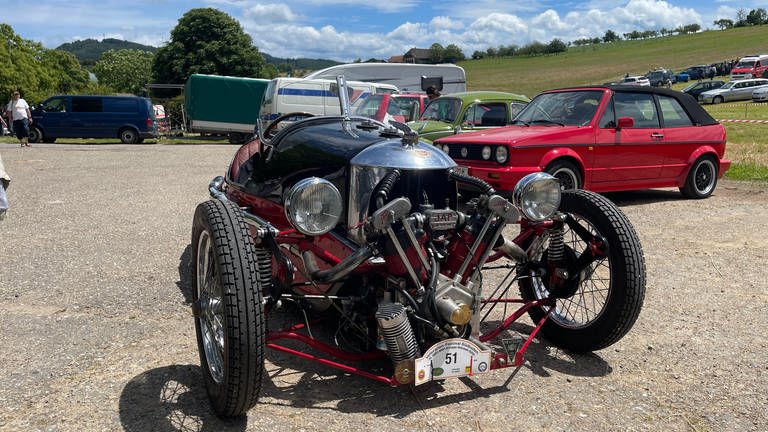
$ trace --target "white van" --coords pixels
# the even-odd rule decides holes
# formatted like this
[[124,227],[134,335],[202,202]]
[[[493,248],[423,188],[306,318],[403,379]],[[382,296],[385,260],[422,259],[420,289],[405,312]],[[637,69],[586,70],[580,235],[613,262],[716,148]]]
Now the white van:
[[313,79],[334,79],[339,75],[344,75],[346,79],[356,81],[383,83],[395,85],[401,92],[416,93],[424,92],[428,86],[435,85],[443,93],[453,93],[466,91],[466,77],[464,69],[454,64],[439,64],[435,65],[398,63],[353,63],[337,65],[310,73],[304,78]]
[[[304,112],[316,115],[341,115],[338,93],[338,86],[335,79],[314,79],[286,78],[273,78],[266,88],[259,114],[260,119],[267,124],[276,118],[287,113]],[[397,93],[398,89],[395,85],[352,81],[347,81],[350,104],[354,107],[358,106],[367,96],[377,93]]]

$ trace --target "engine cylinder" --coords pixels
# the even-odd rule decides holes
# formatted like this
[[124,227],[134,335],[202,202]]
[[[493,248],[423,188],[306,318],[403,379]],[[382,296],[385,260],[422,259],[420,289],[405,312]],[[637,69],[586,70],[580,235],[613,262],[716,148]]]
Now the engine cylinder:
[[382,304],[376,313],[376,318],[385,341],[388,353],[394,362],[416,358],[418,354],[418,347],[413,330],[408,320],[405,308],[402,304],[398,303]]

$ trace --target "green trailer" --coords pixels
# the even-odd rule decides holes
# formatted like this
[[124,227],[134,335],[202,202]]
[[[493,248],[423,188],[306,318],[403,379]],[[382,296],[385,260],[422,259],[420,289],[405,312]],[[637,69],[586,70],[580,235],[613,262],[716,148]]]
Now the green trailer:
[[264,79],[196,74],[191,74],[185,85],[185,108],[189,123],[188,128],[190,132],[227,134],[231,143],[243,143],[253,134],[258,116],[261,103],[265,90],[271,80]]

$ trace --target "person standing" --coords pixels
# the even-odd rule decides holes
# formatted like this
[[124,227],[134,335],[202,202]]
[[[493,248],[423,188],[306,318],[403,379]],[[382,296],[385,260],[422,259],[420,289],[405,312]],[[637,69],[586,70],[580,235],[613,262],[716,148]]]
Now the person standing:
[[32,117],[29,105],[20,95],[19,91],[14,91],[11,100],[7,105],[6,110],[9,120],[11,120],[13,125],[13,130],[19,140],[21,147],[29,147],[30,145],[28,141],[29,133],[29,127],[32,122]]
[[3,220],[9,207],[6,192],[10,182],[10,178],[6,172],[2,161],[2,157],[0,155],[0,220]]

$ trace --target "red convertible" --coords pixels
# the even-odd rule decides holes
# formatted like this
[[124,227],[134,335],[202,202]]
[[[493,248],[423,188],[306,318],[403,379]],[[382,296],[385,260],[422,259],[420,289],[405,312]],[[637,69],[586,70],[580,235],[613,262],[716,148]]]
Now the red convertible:
[[718,180],[730,166],[730,161],[724,159],[726,136],[724,127],[715,120],[689,95],[669,89],[608,85],[551,90],[540,94],[518,114],[510,126],[478,132],[461,134],[437,140],[434,144],[449,154],[466,173],[484,180],[500,191],[510,192],[522,177],[533,172],[547,172],[560,179],[562,189],[581,188],[601,192],[677,186],[684,195],[691,198],[705,198],[712,194]]

